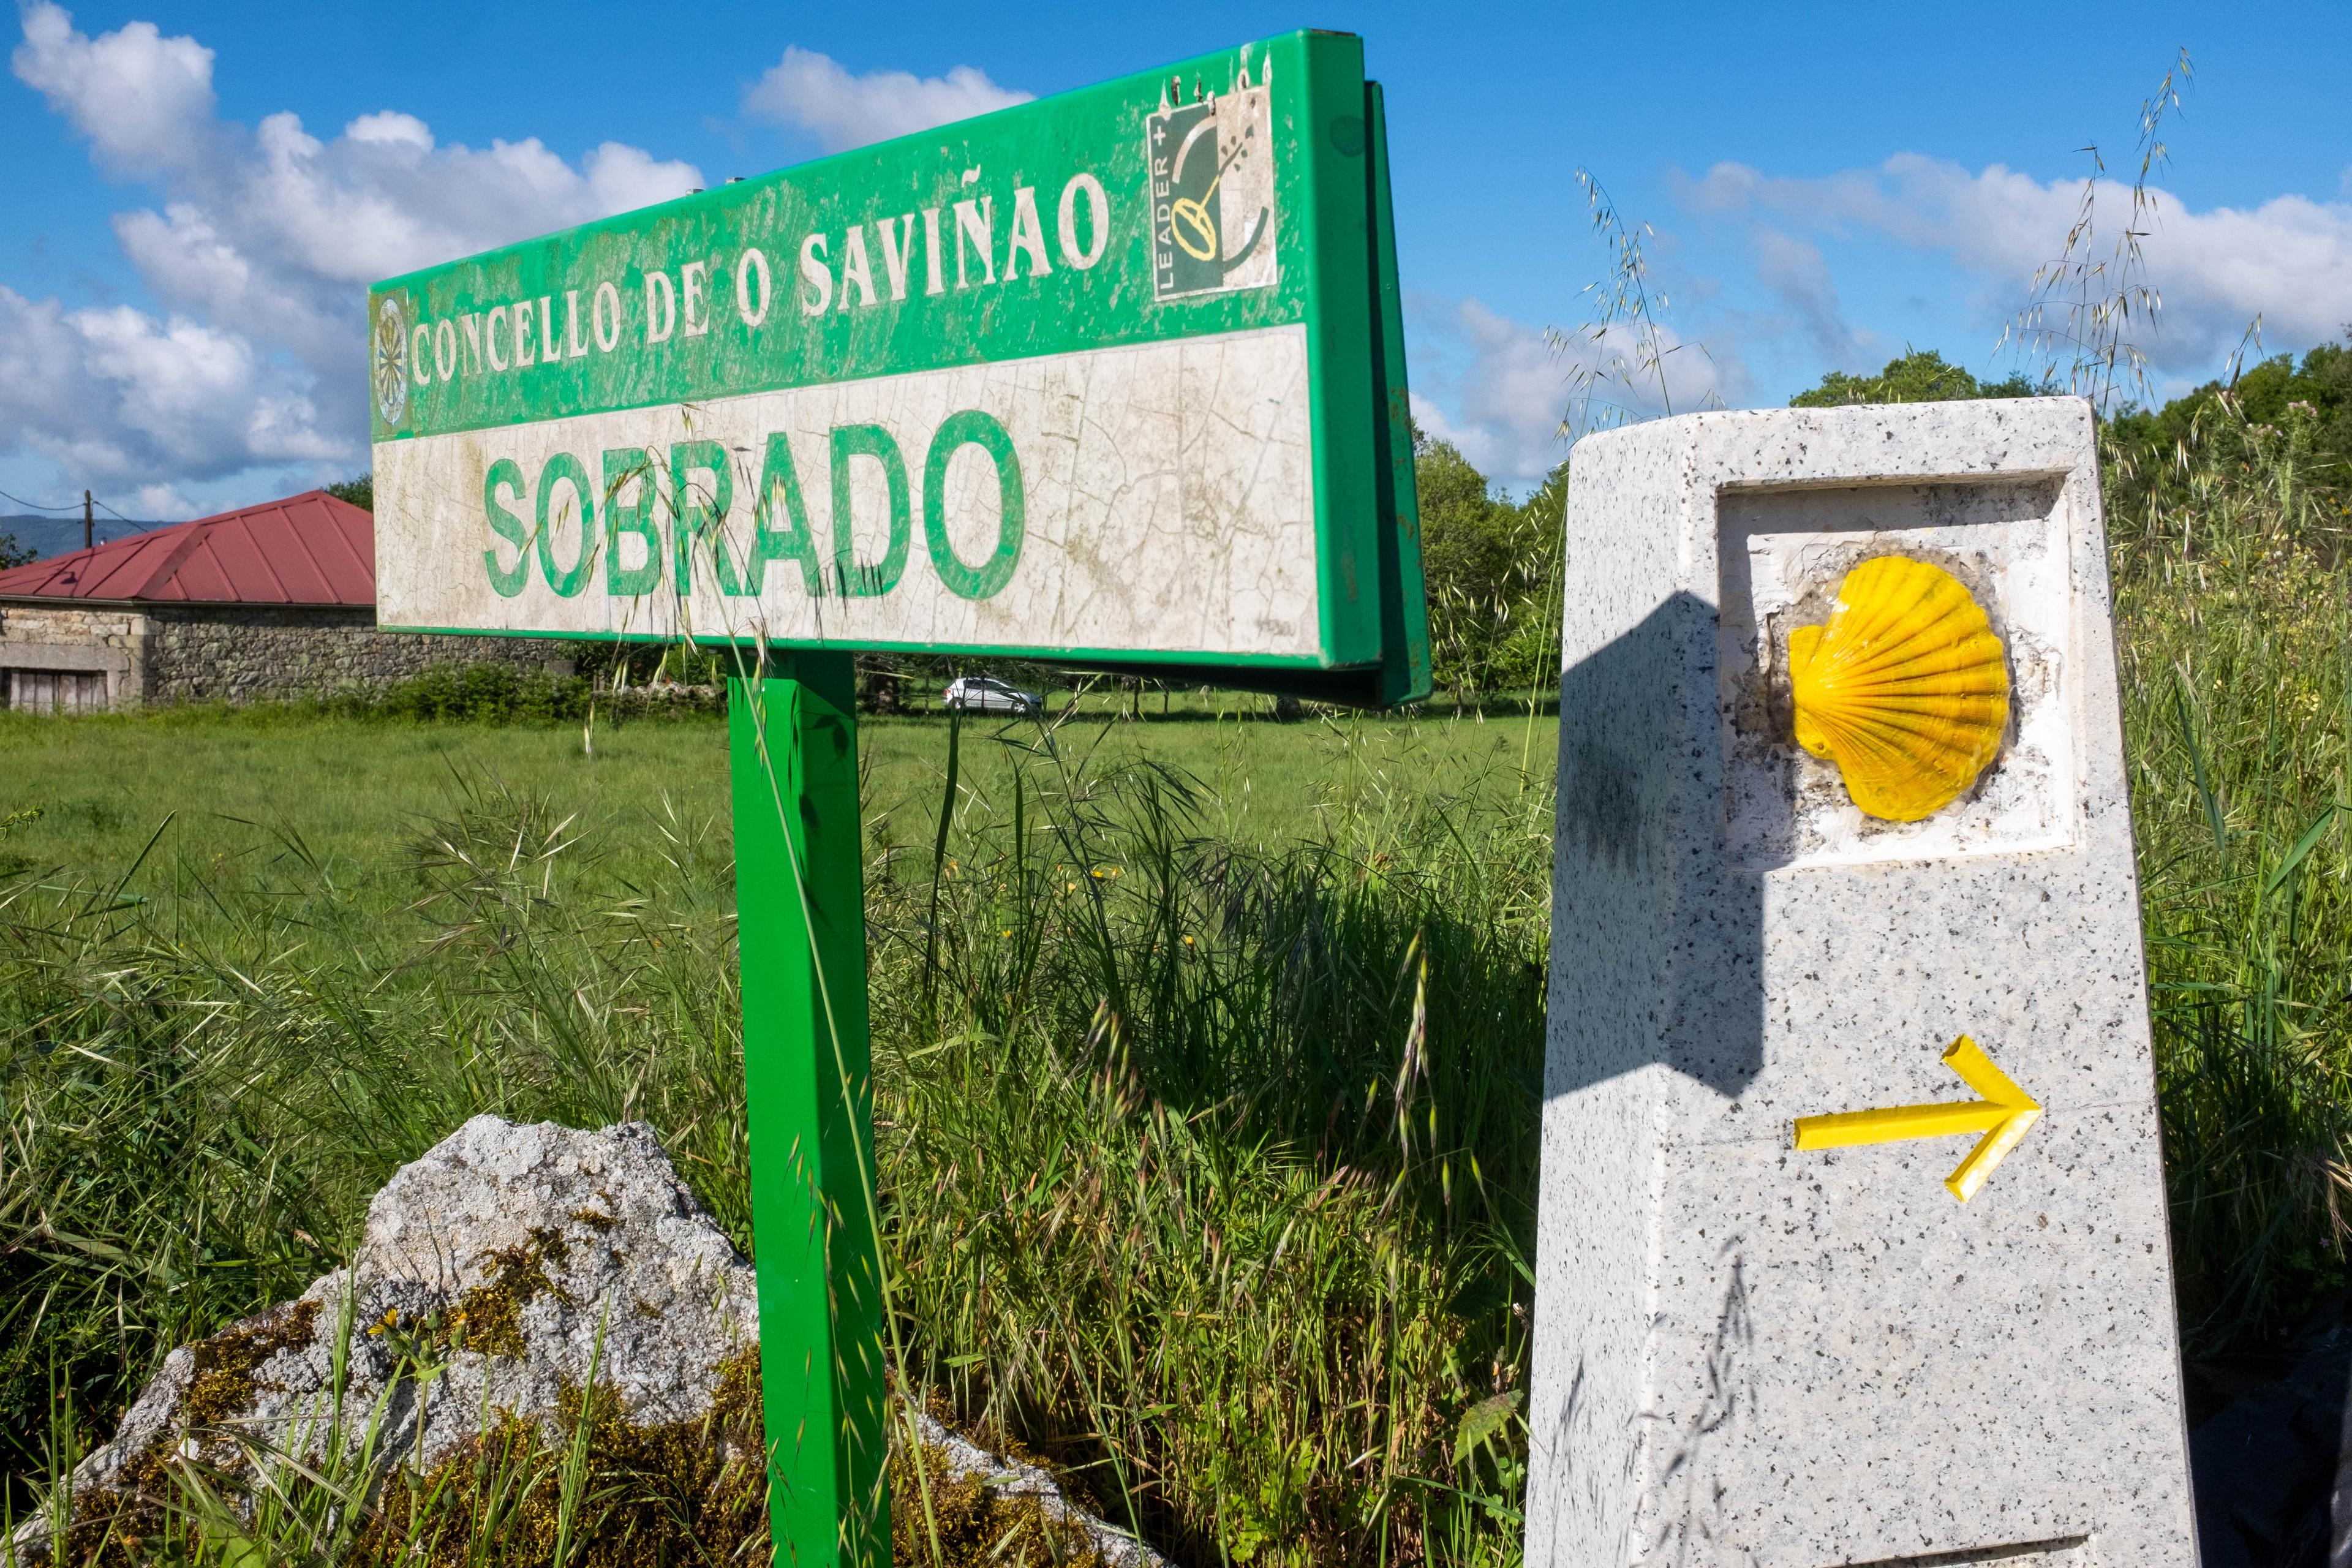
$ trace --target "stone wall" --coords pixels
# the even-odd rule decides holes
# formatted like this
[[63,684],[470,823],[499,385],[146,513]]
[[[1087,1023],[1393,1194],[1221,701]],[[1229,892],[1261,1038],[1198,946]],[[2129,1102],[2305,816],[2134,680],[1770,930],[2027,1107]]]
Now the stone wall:
[[110,705],[204,700],[237,701],[323,692],[351,685],[381,686],[418,673],[432,665],[498,663],[568,674],[573,667],[569,645],[560,640],[406,634],[378,631],[372,608],[304,608],[207,605],[99,608],[65,604],[0,605],[0,668],[105,672]]
[[346,685],[384,685],[436,665],[494,663],[570,673],[572,662],[566,644],[554,640],[393,633],[376,630],[373,609],[310,609],[235,606],[150,607],[144,691],[147,701],[239,700],[327,691]]
[[[147,616],[134,610],[98,608],[65,604],[52,606],[0,605],[0,669],[23,668],[53,671],[103,671],[106,677],[109,705],[134,703],[142,699],[149,629]],[[0,700],[5,700],[5,685],[0,685]]]

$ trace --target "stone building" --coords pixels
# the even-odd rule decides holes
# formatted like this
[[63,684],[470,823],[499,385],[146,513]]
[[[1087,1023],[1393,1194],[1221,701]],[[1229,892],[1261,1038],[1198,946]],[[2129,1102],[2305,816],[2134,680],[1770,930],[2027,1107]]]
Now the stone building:
[[0,571],[0,704],[66,712],[176,700],[243,700],[387,683],[436,664],[493,662],[569,670],[563,644],[552,641],[387,633],[376,629],[373,521],[370,512],[317,490]]

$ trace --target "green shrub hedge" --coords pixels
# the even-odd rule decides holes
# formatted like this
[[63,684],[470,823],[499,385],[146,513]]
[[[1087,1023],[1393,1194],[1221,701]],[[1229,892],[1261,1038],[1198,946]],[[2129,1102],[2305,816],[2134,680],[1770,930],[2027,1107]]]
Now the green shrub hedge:
[[409,678],[383,686],[351,685],[299,701],[301,706],[337,716],[433,722],[522,723],[584,721],[593,708],[600,717],[715,714],[725,711],[724,685],[667,685],[602,691],[587,678],[493,663],[435,665]]

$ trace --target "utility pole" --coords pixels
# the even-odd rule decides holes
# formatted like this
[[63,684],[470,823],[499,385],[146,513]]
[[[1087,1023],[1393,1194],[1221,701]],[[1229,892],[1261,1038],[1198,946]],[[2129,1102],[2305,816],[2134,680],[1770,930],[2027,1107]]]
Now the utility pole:
[[85,531],[84,549],[89,550],[94,546],[94,530],[93,507],[91,492],[86,489],[84,494],[84,513]]

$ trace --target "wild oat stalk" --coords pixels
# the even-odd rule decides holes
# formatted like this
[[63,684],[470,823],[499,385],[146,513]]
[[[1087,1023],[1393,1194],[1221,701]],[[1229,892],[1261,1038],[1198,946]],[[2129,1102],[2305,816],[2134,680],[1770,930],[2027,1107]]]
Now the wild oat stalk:
[[[1581,291],[1589,303],[1587,321],[1571,330],[1549,329],[1546,335],[1555,352],[1569,357],[1570,402],[1559,428],[1571,440],[1590,430],[1642,418],[1642,406],[1653,390],[1658,410],[1668,416],[1675,413],[1666,364],[1672,356],[1691,350],[1712,361],[1703,344],[1678,342],[1663,322],[1671,300],[1652,279],[1645,244],[1657,237],[1649,223],[1624,219],[1596,175],[1580,166],[1574,176],[1585,197],[1591,225],[1609,255],[1608,270]],[[1720,405],[1712,390],[1702,400],[1702,406]]]
[[2129,192],[2129,212],[2109,245],[2099,231],[2098,196],[2107,168],[2095,142],[2081,149],[2093,162],[2059,256],[2035,268],[2026,304],[2005,328],[1995,352],[2010,347],[2033,363],[2032,377],[2039,384],[2063,384],[2069,392],[2089,397],[2104,415],[2119,391],[2134,399],[2150,394],[2146,357],[2135,339],[2152,331],[2162,305],[2160,291],[2148,280],[2143,244],[2159,217],[2159,196],[2148,183],[2168,162],[2168,149],[2159,135],[2167,114],[2179,110],[2191,74],[2191,59],[2185,45],[2138,112],[2137,164]]

